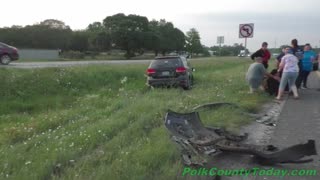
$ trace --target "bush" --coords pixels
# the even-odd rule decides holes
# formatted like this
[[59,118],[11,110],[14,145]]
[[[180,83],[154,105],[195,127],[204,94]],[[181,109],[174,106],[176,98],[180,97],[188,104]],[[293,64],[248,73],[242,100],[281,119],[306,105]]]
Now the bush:
[[61,55],[62,58],[71,59],[84,59],[85,55],[86,54],[79,51],[65,51],[67,52],[63,52]]

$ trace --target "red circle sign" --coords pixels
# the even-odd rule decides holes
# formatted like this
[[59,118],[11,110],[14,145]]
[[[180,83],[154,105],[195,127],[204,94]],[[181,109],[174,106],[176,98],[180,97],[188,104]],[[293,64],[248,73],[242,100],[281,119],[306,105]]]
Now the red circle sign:
[[242,24],[244,25],[240,25],[239,33],[240,37],[249,38],[247,37],[252,37],[253,33],[253,26],[250,24]]

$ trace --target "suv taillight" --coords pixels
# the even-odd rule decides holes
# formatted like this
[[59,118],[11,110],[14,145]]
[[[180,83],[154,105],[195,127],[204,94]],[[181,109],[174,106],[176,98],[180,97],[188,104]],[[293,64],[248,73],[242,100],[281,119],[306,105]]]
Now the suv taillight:
[[177,68],[176,69],[176,73],[185,73],[186,72],[186,68],[184,67],[179,67]]
[[151,75],[156,73],[156,70],[151,68],[149,68],[150,69],[147,69],[146,73],[148,74],[146,75]]

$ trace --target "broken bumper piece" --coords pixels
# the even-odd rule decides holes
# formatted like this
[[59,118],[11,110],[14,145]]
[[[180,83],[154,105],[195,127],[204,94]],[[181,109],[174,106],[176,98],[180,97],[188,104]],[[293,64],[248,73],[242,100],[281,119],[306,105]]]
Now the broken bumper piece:
[[[271,165],[279,163],[304,163],[312,161],[312,159],[302,159],[305,157],[317,154],[314,140],[309,140],[307,143],[294,145],[283,149],[280,149],[272,145],[264,146],[243,143],[243,141],[247,138],[248,134],[238,135],[233,134],[221,128],[209,127],[204,126],[201,121],[198,112],[184,113],[179,113],[169,110],[168,111],[165,116],[165,125],[171,134],[173,140],[179,145],[182,155],[182,157],[186,165],[201,165],[206,161],[195,159],[195,155],[202,157],[206,155],[212,156],[224,152],[253,155],[258,163],[264,165]],[[212,103],[194,108],[194,110],[207,109],[213,109],[225,105],[234,105],[229,103]]]

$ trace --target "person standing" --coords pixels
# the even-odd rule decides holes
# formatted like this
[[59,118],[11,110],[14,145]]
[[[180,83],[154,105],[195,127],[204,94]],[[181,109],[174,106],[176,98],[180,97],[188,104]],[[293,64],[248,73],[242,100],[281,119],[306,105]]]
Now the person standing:
[[296,85],[295,83],[298,76],[299,70],[298,61],[299,61],[297,57],[293,55],[293,52],[291,48],[290,47],[286,47],[285,50],[285,56],[282,57],[281,62],[279,66],[278,72],[283,72],[281,77],[279,89],[277,98],[275,99],[280,100],[284,92],[284,91],[286,84],[289,84],[289,88],[293,93],[295,99],[298,99],[299,97]]
[[301,61],[303,57],[303,48],[298,45],[298,41],[297,39],[293,39],[291,42],[291,48],[293,55],[295,55],[298,59],[299,72],[298,75],[296,82],[297,89],[298,88],[300,88],[298,81],[298,79],[301,79],[302,77],[302,61]]
[[[311,48],[310,44],[306,44],[304,47],[303,58],[299,61],[301,61],[300,69],[301,67],[300,73],[297,80],[297,88],[306,89],[307,87],[307,79],[310,73],[313,69],[313,63],[315,60],[316,56],[315,52],[311,50]],[[301,84],[303,83],[303,85],[301,88]]]
[[253,60],[258,57],[261,57],[262,59],[262,63],[263,65],[267,70],[268,66],[268,62],[271,56],[271,55],[267,47],[268,47],[268,43],[267,42],[263,42],[262,45],[262,47],[254,53],[251,55],[251,59]]
[[292,50],[291,48],[293,55],[294,55],[299,59],[297,60],[301,60],[303,57],[303,48],[298,45],[298,41],[297,39],[293,39],[291,42],[291,44]]
[[285,48],[282,48],[281,52],[276,58],[277,62],[276,60],[276,68],[278,69],[282,58],[285,54]]

